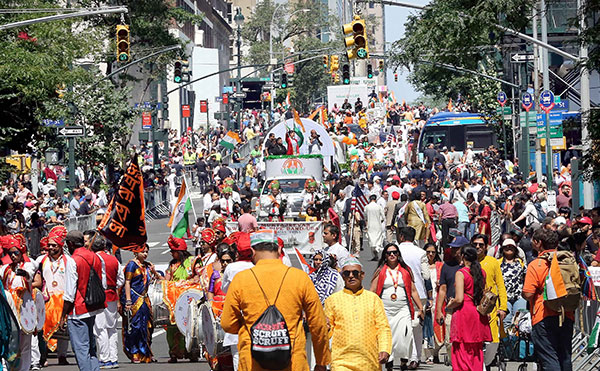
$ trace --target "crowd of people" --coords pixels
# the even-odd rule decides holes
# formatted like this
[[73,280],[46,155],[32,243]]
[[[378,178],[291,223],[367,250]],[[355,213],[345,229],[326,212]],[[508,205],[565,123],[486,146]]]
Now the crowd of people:
[[[30,329],[18,322],[19,342],[0,349],[4,362],[22,370],[35,370],[47,364],[46,349],[58,352],[58,364],[65,364],[69,340],[80,369],[117,368],[118,341],[132,363],[156,362],[153,351],[154,309],[148,293],[155,285],[195,287],[203,292],[217,322],[226,333],[222,344],[230,350],[215,356],[202,347],[187,349],[185,335],[170,321],[166,329],[170,361],[207,359],[212,369],[264,369],[258,344],[275,325],[263,323],[265,309],[274,306],[279,313],[278,341],[288,344],[288,369],[305,369],[308,361],[315,370],[347,370],[418,369],[422,363],[440,363],[442,353],[453,370],[483,370],[497,363],[499,346],[510,347],[511,333],[527,334],[534,345],[537,360],[544,370],[570,370],[574,312],[580,297],[596,298],[587,267],[600,265],[600,208],[585,210],[571,203],[572,183],[568,163],[552,175],[556,189],[520,175],[518,159],[508,160],[493,146],[477,152],[469,145],[463,153],[431,144],[419,154],[416,143],[426,118],[437,113],[421,104],[414,106],[386,101],[386,123],[372,120],[366,113],[381,97],[369,96],[369,102],[345,103],[327,114],[325,126],[332,139],[345,150],[347,162],[342,172],[327,171],[323,182],[307,181],[299,214],[302,220],[323,222],[323,246],[313,249],[303,271],[289,268],[292,263],[284,242],[274,230],[260,228],[253,206],[263,179],[265,155],[297,155],[293,133],[283,138],[266,138],[264,147],[255,146],[244,159],[236,149],[225,157],[218,144],[227,131],[220,126],[207,136],[199,133],[170,134],[168,153],[153,167],[151,146],[136,148],[147,194],[159,189],[173,207],[182,181],[202,192],[202,209],[187,238],[168,237],[172,259],[164,271],[158,270],[148,259],[148,245],[136,250],[133,260],[122,264],[118,250],[96,230],[69,231],[63,226],[68,218],[92,214],[103,215],[115,188],[106,187],[111,177],[102,172],[92,177],[81,170],[78,189],[56,189],[61,168],[47,167],[36,195],[28,175],[2,185],[0,190],[1,282],[6,293],[2,296],[20,321],[24,295],[43,297],[46,318],[43,327]],[[266,133],[269,124],[287,116],[283,111],[270,118],[266,112],[246,111],[239,132],[242,144]],[[285,221],[281,207],[286,199],[276,181],[269,184],[268,202],[262,204],[270,221]],[[579,290],[568,297],[548,295],[548,277],[565,282],[562,268],[576,272],[567,283]],[[35,247],[23,235],[37,227],[46,231]],[[314,133],[305,133],[312,152],[319,153],[321,139]],[[377,263],[375,272],[365,281],[367,258]],[[15,318],[0,310],[0,323],[12,323]],[[236,222],[239,231],[227,234],[226,222]],[[468,103],[459,102],[453,110],[469,110]],[[122,335],[117,334],[117,317],[122,316]],[[100,282],[101,290],[90,287],[91,280]],[[312,341],[312,353],[306,354],[306,341]],[[559,258],[561,270],[551,270]],[[354,123],[360,127],[358,132],[349,129]],[[88,293],[103,294],[101,300]]]

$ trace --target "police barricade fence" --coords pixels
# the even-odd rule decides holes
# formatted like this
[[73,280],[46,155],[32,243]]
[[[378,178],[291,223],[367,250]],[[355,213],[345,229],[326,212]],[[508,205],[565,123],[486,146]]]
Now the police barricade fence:
[[146,220],[152,220],[166,216],[170,214],[170,208],[168,194],[168,186],[164,186],[159,188],[155,188],[144,192],[145,206],[145,210]]
[[597,339],[600,328],[600,302],[598,299],[600,296],[600,267],[589,267],[588,270],[594,284],[594,298],[590,299],[586,297],[583,298],[579,307],[575,313],[575,318],[572,342],[572,361],[573,369],[586,371],[600,369],[600,344]]

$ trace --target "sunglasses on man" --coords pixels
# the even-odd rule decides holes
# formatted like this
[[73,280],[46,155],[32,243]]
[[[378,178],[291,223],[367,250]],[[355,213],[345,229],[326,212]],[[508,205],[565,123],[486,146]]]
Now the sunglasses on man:
[[343,277],[348,278],[351,276],[357,277],[358,278],[362,272],[363,271],[355,270],[345,270],[347,271],[343,271],[342,274]]

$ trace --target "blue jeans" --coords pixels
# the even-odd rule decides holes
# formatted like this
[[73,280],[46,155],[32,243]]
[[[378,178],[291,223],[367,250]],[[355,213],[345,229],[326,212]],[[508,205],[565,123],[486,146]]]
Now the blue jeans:
[[95,316],[82,319],[68,319],[68,329],[71,342],[71,345],[77,361],[79,369],[83,371],[99,371],[99,363],[96,352],[96,340],[93,334],[93,329],[95,320]]
[[458,225],[457,229],[460,231],[465,238],[468,238],[468,234],[467,232],[469,228],[470,224],[469,222],[459,222]]
[[544,319],[533,326],[532,333],[532,339],[536,356],[544,371],[572,371],[572,364],[571,360],[572,350],[571,344],[573,331],[573,321],[565,317],[562,327],[559,327],[559,316],[551,316]]
[[527,303],[523,297],[519,298],[515,301],[507,301],[507,314],[503,322],[504,324],[504,328],[507,329],[510,325],[512,321],[514,316],[517,311],[526,309]]

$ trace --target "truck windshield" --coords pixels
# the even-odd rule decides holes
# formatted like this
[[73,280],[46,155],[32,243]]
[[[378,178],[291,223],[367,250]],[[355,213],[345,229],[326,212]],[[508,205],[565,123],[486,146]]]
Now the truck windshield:
[[[294,193],[301,193],[304,189],[304,185],[307,179],[279,179],[280,187],[281,192],[285,194]],[[264,186],[262,195],[266,195],[270,193],[268,186]]]

